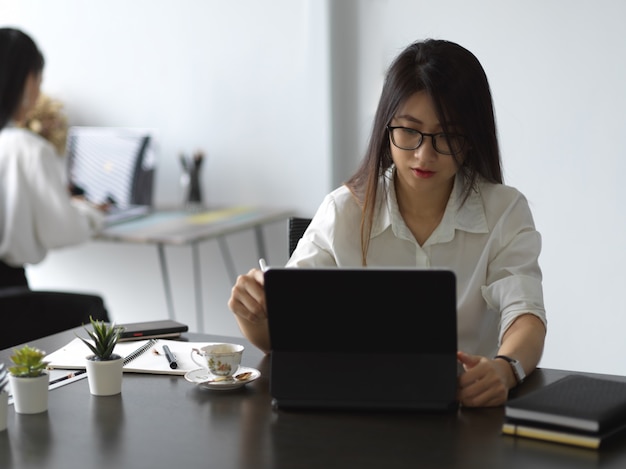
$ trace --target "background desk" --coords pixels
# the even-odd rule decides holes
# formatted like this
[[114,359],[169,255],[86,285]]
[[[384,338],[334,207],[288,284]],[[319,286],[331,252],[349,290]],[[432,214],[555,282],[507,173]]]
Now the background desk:
[[[199,334],[188,334],[192,341],[227,340],[247,345],[242,364],[260,369],[263,377],[244,388],[228,392],[216,392],[199,389],[182,378],[158,375],[124,374],[122,395],[107,397],[91,397],[86,379],[50,391],[48,412],[34,415],[15,414],[13,407],[9,407],[8,430],[0,433],[0,469],[40,468],[45,469],[147,468],[157,469],[170,467],[232,469],[330,469],[461,468],[465,469],[626,468],[626,443],[623,438],[599,451],[582,449],[500,435],[504,408],[467,409],[451,414],[364,412],[289,412],[272,410],[268,384],[269,360],[244,340]],[[518,391],[523,394],[570,374],[564,371],[542,369],[534,373]],[[72,330],[32,343],[52,352],[76,336]],[[0,351],[0,360],[8,364],[9,350]]]
[[254,228],[259,257],[266,258],[266,247],[262,229],[263,225],[286,219],[293,214],[290,210],[254,207],[233,207],[193,213],[178,210],[166,211],[156,211],[148,216],[109,227],[103,230],[96,239],[129,243],[155,244],[157,247],[169,317],[175,320],[175,315],[168,267],[165,252],[165,245],[189,245],[192,250],[192,260],[196,303],[197,327],[198,331],[204,331],[204,326],[200,261],[198,251],[198,243],[213,239],[217,239],[231,283],[234,284],[237,274],[225,237],[230,234]]

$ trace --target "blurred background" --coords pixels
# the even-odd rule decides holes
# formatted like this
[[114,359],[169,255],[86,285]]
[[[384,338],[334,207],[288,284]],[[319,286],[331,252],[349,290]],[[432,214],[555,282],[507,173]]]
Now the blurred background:
[[[205,152],[202,183],[205,202],[210,205],[264,205],[290,208],[300,215],[311,217],[324,195],[350,176],[364,151],[384,74],[392,58],[412,41],[429,37],[454,40],[472,51],[483,64],[491,83],[499,128],[506,183],[520,189],[528,198],[545,245],[541,258],[549,331],[542,367],[626,374],[626,309],[622,291],[626,282],[625,220],[626,128],[626,29],[626,3],[619,0],[529,0],[522,2],[495,0],[278,0],[225,2],[214,0],[89,0],[0,0],[0,25],[19,27],[36,39],[46,58],[42,91],[63,103],[69,125],[154,128],[158,146],[154,202],[161,207],[183,206],[179,153]],[[96,241],[51,253],[42,264],[27,269],[32,288],[96,291],[104,296],[113,318],[119,323],[168,317],[155,247]],[[240,335],[226,304],[231,286],[216,241],[200,245],[206,333]],[[172,246],[166,250],[170,266],[177,319],[196,329],[190,248]],[[258,263],[252,230],[228,237],[237,270],[244,273]],[[287,224],[280,222],[265,226],[269,264],[283,264],[287,259]]]

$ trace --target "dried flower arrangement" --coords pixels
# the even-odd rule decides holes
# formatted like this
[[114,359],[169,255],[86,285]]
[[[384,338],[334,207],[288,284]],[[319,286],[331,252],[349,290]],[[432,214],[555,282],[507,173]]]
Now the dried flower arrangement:
[[62,102],[41,92],[35,106],[27,115],[22,126],[40,135],[51,143],[55,148],[59,156],[63,156],[65,153],[68,129],[68,122],[67,117],[63,111],[64,106]]

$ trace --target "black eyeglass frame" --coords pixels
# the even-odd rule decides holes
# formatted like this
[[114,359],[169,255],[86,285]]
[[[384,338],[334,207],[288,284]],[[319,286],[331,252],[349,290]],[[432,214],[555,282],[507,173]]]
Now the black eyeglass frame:
[[[436,152],[445,155],[452,155],[461,151],[465,148],[467,141],[467,137],[461,134],[451,133],[447,134],[442,132],[438,133],[427,133],[411,128],[403,126],[395,126],[387,125],[387,130],[391,138],[393,145],[402,150],[413,151],[419,148],[424,141],[424,137],[431,137],[431,143]],[[404,129],[419,134],[420,138],[416,146],[410,148],[402,147],[395,142],[394,135],[394,129]],[[447,136],[461,137],[461,144],[459,149],[455,152],[445,152],[437,148],[435,142],[438,137],[446,139],[449,137]]]

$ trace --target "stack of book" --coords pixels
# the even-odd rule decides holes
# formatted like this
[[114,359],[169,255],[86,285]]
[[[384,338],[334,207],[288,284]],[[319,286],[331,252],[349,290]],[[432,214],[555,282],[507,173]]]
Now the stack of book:
[[505,419],[502,430],[504,434],[536,439],[595,449],[611,437],[626,430],[626,382],[622,382],[579,375],[570,375],[543,388],[521,397],[510,400],[505,407]]

